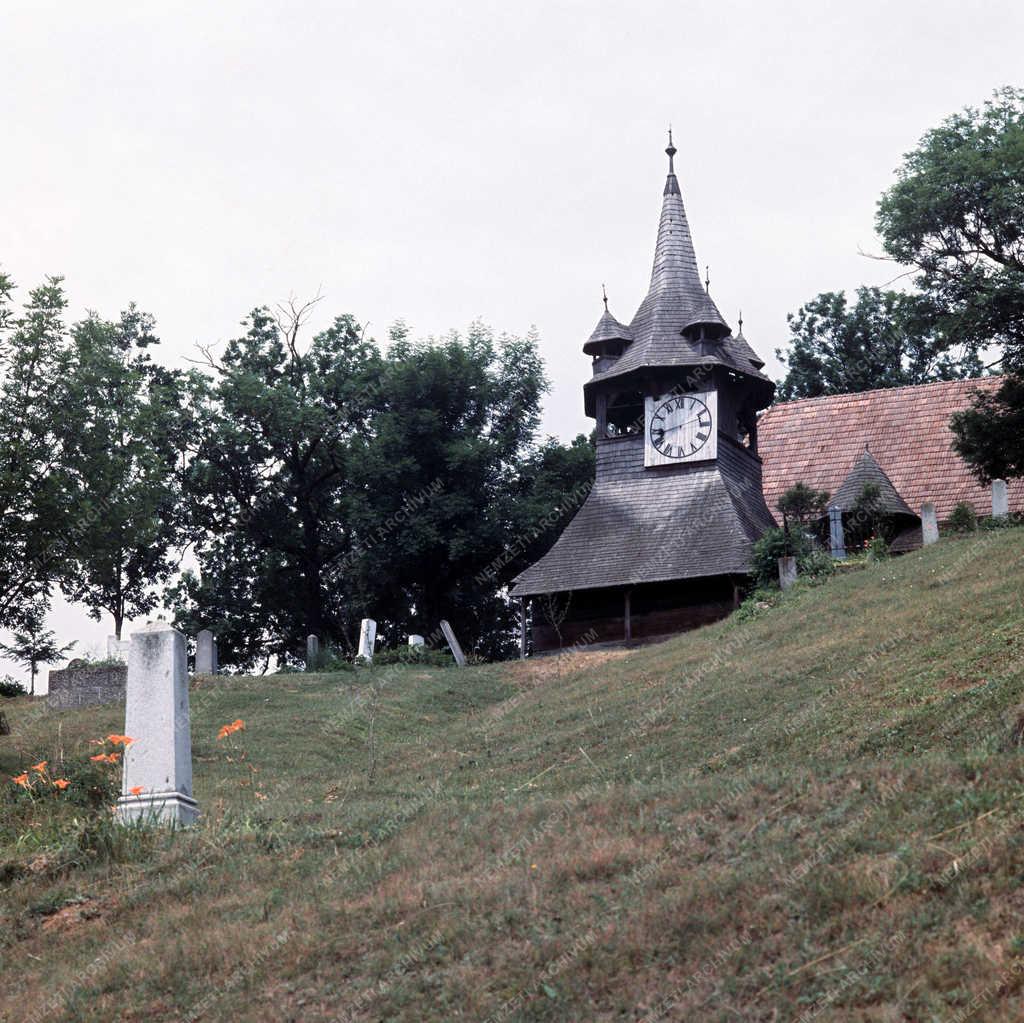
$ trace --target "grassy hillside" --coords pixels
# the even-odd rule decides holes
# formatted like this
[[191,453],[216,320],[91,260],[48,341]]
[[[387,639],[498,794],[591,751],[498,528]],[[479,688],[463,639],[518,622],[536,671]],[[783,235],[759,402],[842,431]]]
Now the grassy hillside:
[[[118,836],[52,799],[26,810],[5,787],[0,843],[1,1020],[560,1020],[857,1021],[1019,1020],[1024,984],[1024,761],[1015,734],[1024,703],[1024,530],[1012,529],[954,541],[795,593],[780,606],[637,651],[456,670],[380,668],[348,674],[203,681],[192,692],[196,792],[204,824],[189,833]],[[0,770],[6,779],[36,760],[82,761],[90,739],[124,728],[120,708],[45,716],[23,702],[5,703],[15,734],[0,740]],[[219,742],[216,729],[238,717],[247,729]]]

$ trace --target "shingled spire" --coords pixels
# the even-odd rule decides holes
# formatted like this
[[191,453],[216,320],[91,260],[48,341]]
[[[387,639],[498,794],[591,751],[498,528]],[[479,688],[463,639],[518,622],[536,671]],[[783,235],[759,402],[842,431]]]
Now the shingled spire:
[[690,301],[696,303],[705,293],[700,280],[696,257],[679,185],[674,169],[674,157],[677,152],[669,132],[669,144],[665,151],[669,158],[669,170],[663,193],[663,203],[648,297],[646,304],[654,295],[677,290]]
[[[628,327],[632,339],[619,358],[599,375],[606,380],[627,376],[647,369],[718,364],[763,382],[767,390],[771,383],[760,371],[763,364],[744,339],[731,337],[729,327],[702,282],[679,183],[674,167],[675,147],[670,133],[669,144],[665,151],[669,159],[649,290]],[[585,389],[588,414],[594,414],[590,388],[597,383],[596,379]]]

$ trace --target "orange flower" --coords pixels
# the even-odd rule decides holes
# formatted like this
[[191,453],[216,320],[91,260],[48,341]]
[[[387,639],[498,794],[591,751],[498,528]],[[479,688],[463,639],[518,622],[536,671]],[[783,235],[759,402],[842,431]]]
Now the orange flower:
[[24,788],[29,789],[28,774],[26,772],[12,777],[12,781]]
[[31,766],[31,770],[35,771],[41,774],[45,772],[48,762],[44,760],[36,764]]
[[55,779],[52,784],[59,789],[62,790],[66,789],[70,784],[69,780],[63,779]]
[[107,741],[113,745],[118,745],[126,747],[135,741],[133,738],[126,735],[114,733],[107,736]]
[[245,729],[245,722],[241,719],[236,719],[233,723],[224,725],[219,729],[217,738],[222,739],[238,731]]
[[106,762],[107,756],[104,752],[90,757],[90,761],[97,762]]
[[137,796],[141,794],[144,790],[144,786],[134,786],[129,790],[130,794]]
[[112,764],[117,763],[120,756],[120,753],[107,753],[105,754],[99,754],[89,757],[91,761],[108,763]]
[[241,719],[236,719],[231,726],[233,731],[244,730],[245,728],[245,722]]

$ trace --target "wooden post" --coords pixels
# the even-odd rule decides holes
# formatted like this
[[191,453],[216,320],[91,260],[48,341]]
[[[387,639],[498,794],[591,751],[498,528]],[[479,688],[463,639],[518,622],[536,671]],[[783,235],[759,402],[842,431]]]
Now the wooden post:
[[631,613],[631,589],[626,589],[624,596],[624,636],[626,643],[631,642],[632,638]]
[[527,653],[527,620],[526,603],[525,598],[519,598],[520,624],[520,660],[526,659]]

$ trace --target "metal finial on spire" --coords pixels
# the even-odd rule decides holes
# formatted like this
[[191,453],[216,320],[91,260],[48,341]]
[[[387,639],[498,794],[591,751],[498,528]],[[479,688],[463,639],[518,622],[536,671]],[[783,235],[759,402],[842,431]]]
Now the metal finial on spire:
[[608,311],[608,299],[604,282],[602,285],[602,291],[604,307],[606,312]]
[[709,269],[709,265],[706,265],[706,276],[704,281],[705,285],[706,292],[709,293],[710,279]]
[[739,334],[742,335],[743,328],[743,324],[742,309],[740,309],[738,318]]
[[669,173],[674,175],[674,156],[677,152],[672,139],[672,129],[670,124],[668,131],[669,143],[665,151],[669,158]]

